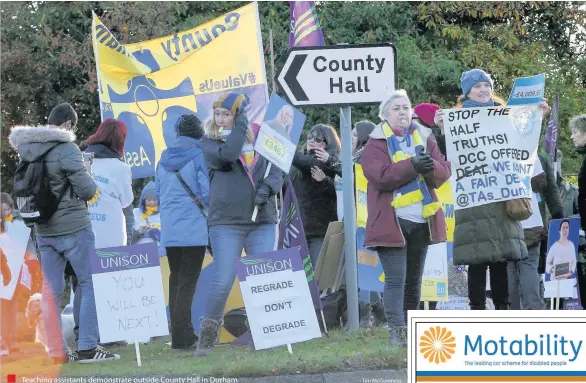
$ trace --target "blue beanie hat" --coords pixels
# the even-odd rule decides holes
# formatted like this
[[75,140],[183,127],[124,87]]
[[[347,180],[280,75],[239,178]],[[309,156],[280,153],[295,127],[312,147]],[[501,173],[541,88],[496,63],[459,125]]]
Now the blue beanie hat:
[[241,106],[246,107],[248,103],[248,97],[244,94],[233,92],[229,92],[219,97],[213,104],[213,108],[215,109],[220,107],[225,109],[230,110],[232,115],[236,117],[238,110]]
[[493,81],[490,75],[484,71],[480,69],[474,69],[463,73],[461,77],[461,86],[464,96],[467,96],[471,88],[476,84],[480,82],[486,82],[490,83],[492,89],[494,88]]

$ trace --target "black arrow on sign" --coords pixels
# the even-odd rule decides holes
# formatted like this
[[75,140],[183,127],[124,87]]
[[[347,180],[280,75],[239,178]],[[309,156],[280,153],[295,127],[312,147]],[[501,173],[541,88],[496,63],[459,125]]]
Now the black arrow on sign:
[[301,54],[294,57],[290,66],[287,72],[284,77],[284,81],[290,89],[294,97],[299,101],[309,101],[309,99],[298,81],[297,77],[308,55],[306,54]]

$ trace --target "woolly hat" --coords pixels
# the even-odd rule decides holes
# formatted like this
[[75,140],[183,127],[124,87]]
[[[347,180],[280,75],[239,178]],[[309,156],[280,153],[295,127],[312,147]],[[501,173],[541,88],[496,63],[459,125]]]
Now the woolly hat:
[[435,127],[436,125],[434,122],[434,117],[437,110],[442,109],[438,105],[430,103],[421,103],[414,107],[413,110],[419,120],[428,127]]
[[480,82],[486,82],[490,83],[492,89],[494,89],[493,81],[490,75],[484,71],[480,69],[474,69],[463,73],[461,77],[461,86],[464,96],[467,96],[471,88],[476,84]]
[[249,101],[247,95],[234,92],[229,92],[219,97],[213,104],[213,109],[220,108],[220,107],[225,109],[230,110],[232,115],[235,117],[240,107],[246,107]]
[[187,115],[187,114],[179,117],[175,127],[176,132],[178,136],[186,136],[198,140],[204,135],[204,129],[200,120],[194,115]]

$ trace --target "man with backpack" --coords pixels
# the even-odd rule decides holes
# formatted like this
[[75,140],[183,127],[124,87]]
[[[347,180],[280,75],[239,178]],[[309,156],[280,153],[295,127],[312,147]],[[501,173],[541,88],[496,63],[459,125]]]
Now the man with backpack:
[[[97,189],[83,162],[82,153],[74,142],[77,116],[71,105],[65,103],[56,106],[50,113],[47,126],[31,127],[19,126],[12,129],[9,138],[10,145],[19,152],[20,160],[14,179],[14,193],[17,205],[23,219],[27,225],[34,225],[44,278],[42,293],[42,310],[44,323],[47,334],[48,352],[54,363],[59,364],[71,362],[90,363],[119,359],[119,355],[109,353],[98,346],[99,334],[89,256],[89,252],[96,246],[86,203],[93,198]],[[80,326],[78,352],[73,354],[67,352],[61,336],[60,303],[64,287],[64,271],[67,260],[71,264],[78,278],[82,294],[80,309]]]

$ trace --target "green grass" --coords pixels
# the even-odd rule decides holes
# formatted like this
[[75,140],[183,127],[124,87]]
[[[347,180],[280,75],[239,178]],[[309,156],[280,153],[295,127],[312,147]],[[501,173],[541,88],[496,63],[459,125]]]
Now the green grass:
[[355,332],[331,331],[329,339],[325,337],[293,345],[293,355],[289,355],[285,346],[259,351],[252,351],[246,346],[234,346],[226,345],[216,346],[210,356],[203,358],[193,358],[193,351],[179,351],[171,350],[164,340],[155,341],[150,344],[141,346],[142,367],[137,366],[135,356],[134,345],[128,345],[110,350],[121,355],[121,360],[102,364],[85,365],[75,364],[64,366],[61,372],[62,376],[95,376],[104,375],[113,376],[168,375],[188,375],[242,377],[265,376],[286,374],[327,372],[372,369],[397,369],[406,368],[401,350],[391,347],[388,342],[388,330],[379,329],[362,329]]

